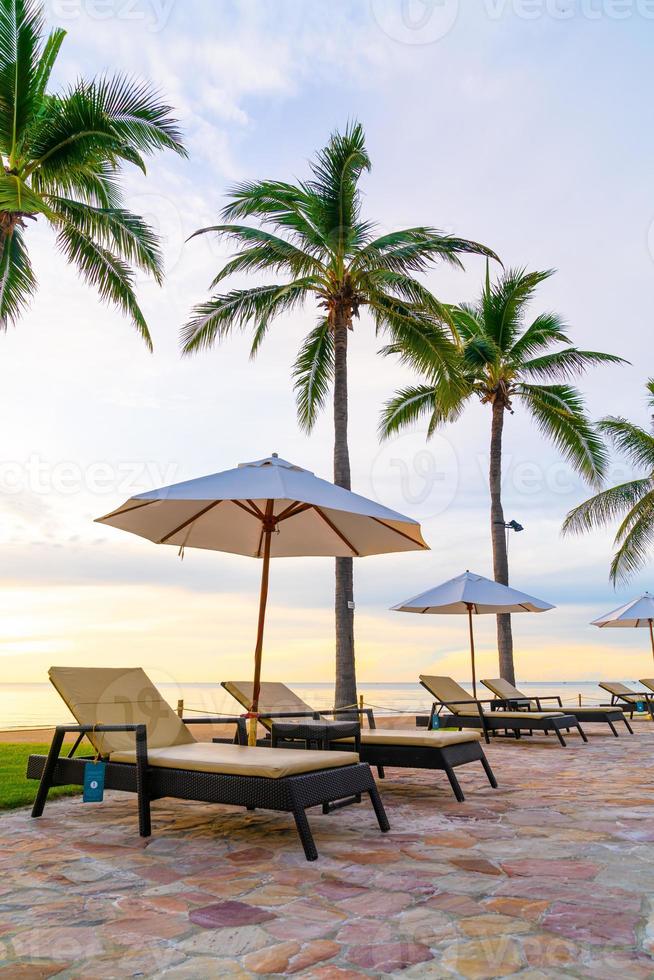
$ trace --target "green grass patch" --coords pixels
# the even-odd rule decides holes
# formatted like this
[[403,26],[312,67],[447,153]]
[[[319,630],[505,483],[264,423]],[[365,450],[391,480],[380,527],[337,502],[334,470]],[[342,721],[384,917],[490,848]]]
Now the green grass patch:
[[[38,787],[38,781],[29,779],[25,776],[29,754],[40,754],[47,755],[49,744],[19,743],[0,743],[0,810],[11,809],[32,804]],[[51,787],[48,798],[80,794],[80,787],[62,787]]]

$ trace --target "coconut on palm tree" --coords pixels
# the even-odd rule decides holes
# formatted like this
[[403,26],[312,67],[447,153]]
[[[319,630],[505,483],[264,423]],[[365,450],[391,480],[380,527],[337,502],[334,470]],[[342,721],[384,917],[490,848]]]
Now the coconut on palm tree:
[[25,232],[32,221],[46,221],[54,231],[58,247],[86,281],[98,288],[101,298],[114,304],[129,317],[151,347],[147,325],[134,293],[134,267],[142,269],[161,282],[162,266],[156,235],[143,219],[122,207],[118,180],[124,163],[134,164],[145,172],[144,157],[166,147],[182,155],[186,154],[172,113],[150,86],[120,76],[81,80],[58,93],[47,87],[66,32],[58,28],[45,37],[42,5],[32,0],[0,0],[0,235],[0,327],[17,320],[37,286],[26,245]]
[[[455,352],[449,331],[442,324],[448,312],[415,277],[439,259],[460,267],[460,253],[493,254],[489,249],[470,241],[443,234],[431,227],[415,227],[382,235],[361,214],[360,178],[370,167],[362,126],[354,122],[342,133],[335,133],[311,164],[311,178],[298,184],[266,179],[233,187],[221,216],[224,222],[195,232],[223,235],[236,246],[236,255],[219,270],[210,288],[217,290],[208,300],[196,306],[181,335],[186,354],[210,347],[237,329],[253,329],[252,354],[256,353],[272,322],[312,301],[318,319],[300,348],[294,371],[299,421],[309,431],[332,390],[334,412],[334,482],[351,489],[348,437],[348,334],[364,310],[368,311],[375,329],[395,340],[412,335],[425,335],[435,362],[448,364]],[[352,704],[356,695],[354,652],[352,558],[337,558],[336,563],[336,705]],[[234,273],[281,275],[281,280],[225,292],[217,288]],[[250,218],[256,225],[239,223]]]
[[[594,364],[622,362],[613,355],[581,350],[571,345],[563,319],[553,313],[544,313],[527,323],[527,308],[538,286],[552,275],[552,271],[533,272],[517,269],[505,271],[494,284],[487,275],[480,301],[473,305],[463,304],[449,311],[458,337],[456,371],[444,374],[439,363],[432,363],[426,345],[405,338],[386,347],[384,353],[397,354],[425,378],[421,383],[398,391],[385,407],[380,426],[385,437],[423,418],[428,418],[428,436],[445,423],[456,421],[469,401],[476,399],[490,408],[491,418],[489,483],[491,500],[490,519],[495,580],[508,586],[509,576],[501,482],[503,433],[507,413],[513,414],[516,408],[524,409],[569,462],[589,482],[595,484],[602,478],[607,461],[603,443],[588,419],[580,392],[567,381]],[[515,684],[510,615],[501,614],[496,617],[501,676]]]
[[615,520],[620,520],[614,542],[616,549],[610,568],[610,577],[614,584],[627,580],[651,561],[654,538],[654,378],[647,382],[648,405],[652,413],[649,429],[642,428],[622,417],[606,417],[598,423],[599,430],[610,439],[614,446],[636,469],[642,472],[642,476],[602,491],[572,510],[567,516],[563,526],[564,533],[581,533],[612,524]]

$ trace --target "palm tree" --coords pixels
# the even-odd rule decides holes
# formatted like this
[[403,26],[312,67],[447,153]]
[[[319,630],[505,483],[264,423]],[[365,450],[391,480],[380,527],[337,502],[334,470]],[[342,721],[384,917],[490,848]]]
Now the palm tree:
[[[645,472],[642,477],[607,489],[574,508],[567,516],[563,526],[564,533],[580,533],[608,525],[618,518],[622,519],[615,536],[614,544],[617,549],[610,566],[610,578],[614,584],[628,580],[651,559],[651,547],[654,540],[654,417],[653,413],[649,431],[621,417],[605,417],[598,425],[599,430],[611,440],[617,450],[623,454],[634,467]],[[654,413],[654,379],[650,379],[647,384],[649,409]]]
[[[622,362],[618,357],[571,347],[566,327],[559,316],[553,313],[540,314],[528,326],[525,321],[526,309],[540,283],[552,276],[552,271],[529,273],[522,269],[506,270],[493,285],[487,272],[484,289],[477,304],[455,307],[450,312],[459,338],[457,370],[444,375],[440,364],[432,363],[426,344],[414,345],[409,337],[387,347],[383,353],[394,353],[424,376],[424,382],[401,390],[385,405],[381,425],[383,435],[389,435],[425,416],[429,418],[428,436],[444,423],[456,421],[471,398],[476,398],[491,409],[490,469],[491,533],[495,580],[508,585],[509,573],[501,490],[502,444],[506,412],[513,414],[516,404],[527,410],[542,433],[551,440],[579,473],[591,483],[597,483],[605,472],[606,456],[603,444],[588,420],[579,391],[565,382],[593,364]],[[496,616],[501,676],[515,684],[510,614]]]
[[111,302],[130,318],[148,345],[152,346],[146,322],[135,297],[133,267],[138,267],[162,282],[162,264],[156,236],[142,218],[122,208],[118,180],[124,163],[134,164],[145,172],[144,156],[165,148],[186,155],[174,120],[151,86],[120,76],[81,80],[59,93],[48,92],[48,83],[66,33],[58,28],[45,37],[42,5],[32,0],[0,0],[0,284],[0,327],[16,322],[37,286],[23,234],[29,221],[44,219],[56,233],[56,245],[86,281],[98,288],[102,300]]
[[[237,329],[253,328],[252,355],[256,353],[274,319],[313,300],[318,320],[303,342],[294,369],[299,423],[309,431],[333,389],[334,427],[334,480],[340,487],[351,488],[348,437],[348,385],[347,366],[348,334],[364,307],[370,312],[376,330],[385,332],[393,339],[425,332],[435,361],[451,359],[455,349],[448,331],[441,325],[448,312],[414,276],[439,259],[460,267],[459,253],[471,252],[495,257],[489,249],[469,241],[445,235],[430,227],[415,227],[376,237],[375,226],[362,218],[359,183],[363,173],[371,169],[362,126],[354,121],[343,133],[336,132],[311,164],[311,179],[295,184],[272,180],[240,184],[232,189],[222,215],[223,223],[196,231],[226,236],[238,248],[235,256],[220,269],[210,288],[215,289],[232,273],[282,273],[283,281],[215,294],[195,308],[181,335],[185,354],[208,348]],[[356,698],[353,626],[353,571],[351,558],[337,558],[335,582],[336,654],[336,706],[350,705]],[[253,218],[258,226],[234,222]]]

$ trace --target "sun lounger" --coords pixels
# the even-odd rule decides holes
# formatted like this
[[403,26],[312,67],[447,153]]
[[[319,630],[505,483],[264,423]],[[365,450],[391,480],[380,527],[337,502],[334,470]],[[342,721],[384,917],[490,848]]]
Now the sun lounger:
[[[92,744],[96,755],[106,760],[105,788],[137,793],[140,833],[144,838],[151,835],[150,801],[165,797],[241,806],[251,810],[258,808],[292,813],[307,860],[316,860],[317,852],[305,811],[315,805],[335,809],[369,794],[382,833],[390,827],[369,766],[347,751],[315,751],[297,752],[287,749],[248,747],[244,720],[235,716],[181,720],[171,709],[141,669],[79,668],[50,668],[49,677],[79,724],[57,726],[48,756],[30,755],[28,763],[27,778],[41,779],[31,816],[41,817],[51,785],[83,785],[87,758],[71,757],[79,742],[86,736]],[[236,724],[238,745],[196,741],[187,725],[227,723]],[[59,755],[66,732],[78,733],[78,739],[68,757]]]
[[647,678],[645,679],[640,679],[639,683],[643,685],[647,689],[650,694],[650,697],[654,697],[654,678]]
[[[569,713],[511,710],[508,703],[494,699],[475,699],[450,677],[427,675],[420,675],[420,683],[436,699],[432,707],[429,725],[431,729],[434,714],[439,713],[441,723],[447,726],[453,725],[462,728],[478,728],[483,732],[486,743],[490,741],[489,735],[498,731],[512,731],[518,739],[522,731],[540,730],[547,733],[554,731],[563,747],[567,745],[561,731],[577,728],[585,743],[587,738],[578,720]],[[440,713],[444,707],[452,714],[444,716]],[[490,711],[483,706],[488,704]]]
[[561,696],[527,696],[503,678],[481,680],[483,684],[500,700],[508,707],[513,710],[543,711],[542,702],[549,701],[555,701],[558,708],[584,722],[602,722],[608,724],[615,737],[619,736],[615,726],[616,722],[624,722],[630,734],[634,732],[619,706],[614,707],[597,705],[593,706],[563,706]]
[[638,703],[643,703],[654,721],[654,694],[650,690],[639,692],[633,690],[621,682],[616,682],[600,681],[599,686],[611,695],[611,705],[618,704],[624,709],[628,708],[631,717],[632,717]]
[[[318,718],[325,716],[351,715],[354,711],[367,718],[369,727],[360,729],[360,759],[377,767],[380,777],[384,776],[384,767],[427,769],[441,770],[445,772],[457,800],[462,803],[465,798],[454,771],[456,767],[475,761],[480,762],[492,787],[497,788],[496,779],[485,756],[477,733],[399,730],[377,728],[372,709],[355,709],[349,708],[318,712],[282,683],[264,682],[261,686],[259,702],[260,721],[270,732],[274,718]],[[242,705],[247,708],[251,703],[252,683],[227,681],[222,686]],[[331,744],[354,749],[353,738],[346,741],[337,741]]]

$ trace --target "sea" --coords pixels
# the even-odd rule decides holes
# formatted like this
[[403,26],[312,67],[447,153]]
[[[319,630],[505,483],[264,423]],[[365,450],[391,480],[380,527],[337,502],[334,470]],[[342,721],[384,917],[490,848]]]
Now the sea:
[[[7,683],[0,685],[0,730],[50,727],[73,720],[64,703],[51,685],[46,683]],[[363,696],[365,705],[373,707],[375,714],[390,715],[426,713],[432,704],[427,692],[415,683],[368,683],[362,680],[359,684],[359,694]],[[185,715],[234,713],[237,709],[235,701],[216,683],[192,683],[168,684],[163,683],[158,686],[162,696],[175,708],[179,699],[183,699]],[[519,688],[529,695],[560,695],[564,704],[589,704],[607,702],[609,697],[595,682],[589,681],[523,682]],[[305,701],[318,709],[328,709],[333,703],[333,683],[289,682],[289,686]],[[479,687],[478,696],[483,698],[485,689]],[[464,680],[461,684],[469,690],[471,686]],[[624,681],[638,687],[638,681]]]

